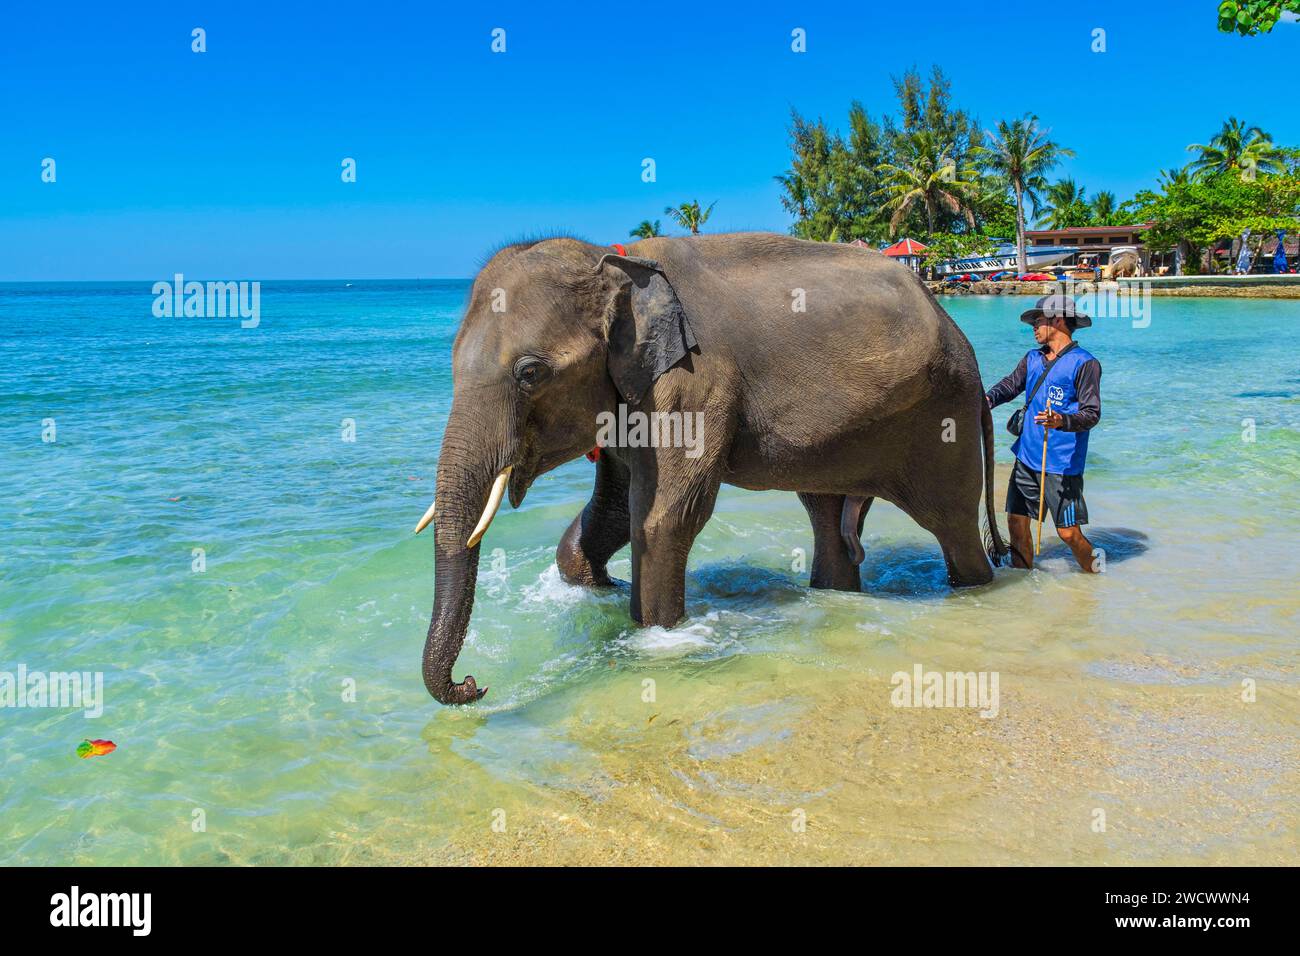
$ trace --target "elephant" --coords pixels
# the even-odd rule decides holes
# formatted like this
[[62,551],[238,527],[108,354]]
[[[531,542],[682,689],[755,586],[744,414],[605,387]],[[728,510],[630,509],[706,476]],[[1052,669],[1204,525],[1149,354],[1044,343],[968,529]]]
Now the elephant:
[[[452,681],[473,606],[481,540],[505,495],[517,508],[538,476],[585,454],[596,459],[593,494],[558,543],[556,562],[564,581],[596,587],[612,585],[605,565],[618,550],[631,543],[630,617],[641,626],[674,626],[685,614],[685,571],[693,541],[710,518],[720,486],[796,492],[813,527],[810,587],[860,591],[861,533],[867,510],[876,497],[892,502],[938,539],[953,587],[985,585],[1008,552],[993,513],[993,427],[974,351],[964,335],[913,271],[872,250],[764,233],[655,237],[610,249],[565,236],[509,244],[492,255],[475,278],[452,351],[453,395],[437,467],[435,501],[416,527],[435,526],[435,599],[423,654],[423,679],[430,694],[442,704],[465,704],[487,693],[471,676]],[[614,412],[672,419],[673,413],[695,416],[703,440],[685,449],[666,425],[657,443],[630,429],[624,443],[599,438]],[[980,533],[980,494],[985,496],[989,541]]]

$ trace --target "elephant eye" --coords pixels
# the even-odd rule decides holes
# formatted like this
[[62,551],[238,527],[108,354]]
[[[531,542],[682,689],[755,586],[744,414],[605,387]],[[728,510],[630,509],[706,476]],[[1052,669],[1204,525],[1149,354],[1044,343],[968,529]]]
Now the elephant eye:
[[544,378],[547,368],[544,362],[531,358],[524,358],[517,362],[514,369],[514,374],[517,381],[522,387],[527,388],[533,387]]

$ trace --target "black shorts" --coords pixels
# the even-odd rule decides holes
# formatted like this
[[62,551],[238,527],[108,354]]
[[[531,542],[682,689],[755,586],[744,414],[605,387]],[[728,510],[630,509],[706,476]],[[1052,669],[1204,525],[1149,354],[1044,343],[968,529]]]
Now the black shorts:
[[[1083,494],[1083,475],[1064,475],[1048,473],[1045,478],[1046,509],[1050,512],[1057,528],[1088,524],[1088,513]],[[1040,473],[1032,471],[1022,462],[1017,459],[1010,478],[1006,500],[1006,513],[1026,516],[1037,520],[1039,513]]]

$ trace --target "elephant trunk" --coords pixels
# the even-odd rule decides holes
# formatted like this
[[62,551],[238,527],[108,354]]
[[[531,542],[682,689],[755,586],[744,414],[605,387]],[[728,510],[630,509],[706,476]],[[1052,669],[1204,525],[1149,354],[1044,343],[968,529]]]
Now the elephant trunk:
[[479,688],[471,675],[457,684],[452,678],[452,669],[461,650],[473,607],[480,552],[479,541],[499,502],[509,468],[502,468],[501,443],[482,441],[480,430],[466,427],[454,408],[444,439],[438,467],[435,560],[435,600],[423,652],[422,673],[427,691],[442,704],[465,704],[481,698],[488,688]]
[[424,683],[430,694],[442,704],[463,704],[478,699],[487,690],[478,688],[473,675],[458,683],[452,681],[452,670],[463,643],[473,605],[480,549],[466,547],[463,541],[455,548],[446,548],[440,540],[436,547],[435,569],[435,601],[423,651],[422,672]]

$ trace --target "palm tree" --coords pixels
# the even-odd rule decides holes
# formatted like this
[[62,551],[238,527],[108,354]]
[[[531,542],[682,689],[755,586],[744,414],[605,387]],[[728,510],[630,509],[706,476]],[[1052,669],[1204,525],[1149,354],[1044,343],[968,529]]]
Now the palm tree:
[[1084,188],[1077,186],[1073,178],[1063,178],[1047,188],[1045,196],[1047,203],[1044,213],[1039,220],[1039,225],[1051,229],[1062,229],[1086,225],[1091,218],[1091,213],[1087,202]]
[[1047,139],[1048,130],[1040,130],[1038,117],[1032,113],[1010,122],[999,120],[996,133],[990,130],[987,135],[992,146],[979,146],[979,154],[989,170],[1006,178],[1014,195],[1016,210],[1018,267],[1020,272],[1026,272],[1024,198],[1029,197],[1036,214],[1040,204],[1038,191],[1046,187],[1045,174],[1057,165],[1062,158],[1075,156],[1073,152]]
[[638,224],[629,234],[629,236],[643,239],[662,236],[660,220],[651,221],[647,219]]
[[1269,135],[1256,126],[1248,127],[1235,117],[1229,117],[1208,144],[1190,144],[1187,151],[1199,151],[1199,156],[1190,164],[1189,169],[1193,175],[1211,174],[1239,170],[1242,180],[1253,180],[1258,173],[1276,173],[1282,170],[1282,154],[1274,145]]
[[1190,176],[1188,167],[1183,167],[1179,169],[1169,169],[1161,171],[1158,184],[1163,191],[1167,192],[1172,187],[1184,185],[1189,182]]
[[974,187],[970,170],[958,171],[945,146],[933,130],[922,130],[905,135],[900,142],[900,153],[897,163],[883,163],[877,168],[885,180],[880,195],[887,197],[885,208],[892,212],[889,229],[891,239],[896,235],[899,226],[918,202],[924,209],[929,234],[935,233],[936,217],[940,210],[963,215],[971,229],[976,225],[968,194]]
[[775,176],[774,179],[783,186],[786,193],[779,198],[783,207],[801,222],[809,218],[810,210],[810,196],[803,176],[793,172]]
[[665,214],[671,217],[680,227],[688,230],[691,235],[699,235],[700,227],[707,221],[716,202],[712,203],[706,208],[702,210],[697,199],[690,202],[685,202],[676,207],[665,207]]
[[1114,193],[1109,191],[1100,191],[1093,198],[1090,208],[1094,223],[1098,225],[1113,225],[1118,212]]

